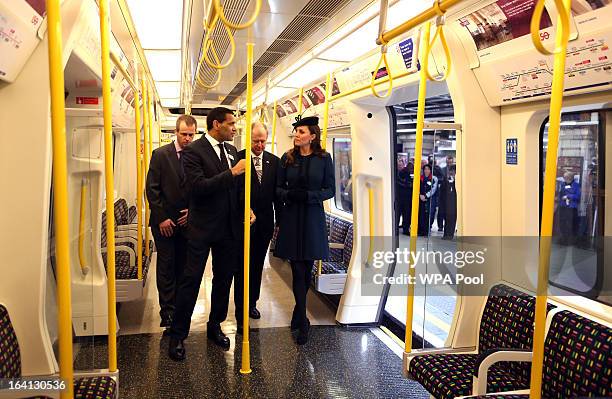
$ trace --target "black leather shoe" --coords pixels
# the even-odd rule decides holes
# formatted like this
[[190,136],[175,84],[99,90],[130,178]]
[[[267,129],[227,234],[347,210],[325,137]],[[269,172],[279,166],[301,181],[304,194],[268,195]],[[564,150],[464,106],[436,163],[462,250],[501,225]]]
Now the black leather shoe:
[[229,338],[225,336],[220,327],[215,328],[207,330],[207,338],[213,341],[213,342],[224,350],[229,350],[230,346],[230,342]]
[[168,328],[171,326],[172,322],[172,315],[163,315],[161,318],[160,327],[163,327]]
[[308,339],[308,335],[310,326],[310,324],[308,321],[307,324],[299,329],[299,330],[296,341],[298,345],[303,345],[307,343]]
[[249,317],[252,319],[259,319],[261,318],[261,314],[260,313],[256,307],[251,307],[249,313]]
[[171,337],[170,340],[168,354],[171,359],[177,361],[183,361],[186,356],[186,352],[183,344],[183,340]]

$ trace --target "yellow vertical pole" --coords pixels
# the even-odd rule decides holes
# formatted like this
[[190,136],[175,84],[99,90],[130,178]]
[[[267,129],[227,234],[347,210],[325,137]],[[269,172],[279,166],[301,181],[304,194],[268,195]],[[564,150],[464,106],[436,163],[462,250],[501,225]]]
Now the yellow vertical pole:
[[[551,243],[553,228],[555,192],[559,135],[564,86],[564,76],[568,36],[569,32],[563,28],[569,25],[559,17],[558,20],[555,41],[557,51],[554,56],[552,90],[551,94],[549,118],[548,143],[544,181],[539,259],[538,280],[536,295],[535,324],[534,328],[533,349],[530,389],[530,399],[541,399],[545,335],[545,329]],[[562,0],[566,11],[565,16],[569,14],[571,0]]]
[[271,150],[272,153],[275,154],[275,143],[276,135],[277,115],[276,111],[277,105],[277,101],[275,101],[273,107],[273,114],[272,129]]
[[[136,172],[137,176],[136,187],[137,226],[137,249],[136,253],[137,261],[137,271],[139,281],[143,278],[142,274],[143,260],[142,255],[143,251],[142,244],[143,236],[142,231],[143,227],[142,202],[143,191],[142,170],[142,159],[140,154],[141,138],[141,131],[140,100],[140,93],[135,86],[135,111],[135,138]],[[134,68],[137,70],[137,66]]]
[[52,142],[53,160],[53,181],[54,199],[53,203],[55,236],[56,242],[55,250],[57,266],[57,289],[59,340],[59,357],[60,377],[66,384],[66,389],[59,394],[62,399],[73,398],[74,393],[73,380],[73,364],[71,302],[71,282],[69,256],[68,202],[66,136],[65,120],[65,92],[62,53],[62,26],[59,0],[47,0],[49,77],[50,89]]
[[149,140],[147,164],[149,165],[152,154],[153,148],[153,141],[152,137],[153,135],[154,117],[151,106],[152,102],[151,97],[151,89],[147,80],[147,111],[149,118],[149,132],[148,134]]
[[[331,87],[332,77],[331,73],[328,73],[326,78],[325,97],[324,110],[323,127],[321,137],[321,145],[323,149],[326,149],[326,143],[328,131],[329,119],[329,107],[331,100]],[[317,274],[320,275],[322,274],[322,260],[317,260]]]
[[372,262],[374,243],[374,196],[372,184],[368,183],[367,186],[368,195],[369,215],[369,237],[370,235],[369,242],[368,253],[367,264],[372,266]]
[[299,91],[298,106],[298,115],[301,115],[303,110],[303,87],[301,87]]
[[114,199],[112,125],[112,114],[111,79],[109,39],[110,32],[109,23],[109,0],[99,0],[100,14],[101,52],[104,130],[105,183],[106,193],[107,226],[107,264],[108,286],[108,346],[109,372],[117,372],[116,324],[115,257],[115,236]]
[[[246,150],[245,153],[245,189],[244,222],[243,271],[244,275],[243,284],[244,293],[243,298],[243,330],[242,357],[240,373],[245,374],[251,373],[250,360],[249,325],[249,300],[250,258],[250,212],[251,208],[250,204],[251,196],[251,151]],[[252,106],[253,72],[253,43],[247,43],[247,84],[246,117],[245,140],[247,148],[250,146],[251,140]]]
[[[143,76],[141,79],[141,88],[143,95],[143,122],[144,126],[143,145],[143,167],[144,173],[143,180],[145,180],[148,174],[149,146],[149,134],[150,130],[149,123],[149,110],[147,109],[148,95],[147,82]],[[144,250],[147,257],[150,257],[149,244],[149,229],[145,227],[145,246]],[[149,204],[145,194],[145,212],[144,225],[146,227],[149,219]]]
[[86,264],[85,249],[84,243],[85,239],[85,233],[86,207],[87,180],[87,179],[85,177],[81,183],[80,208],[79,229],[78,248],[79,262],[82,272],[85,276],[89,272],[89,268]]
[[[427,77],[428,59],[428,48],[430,44],[430,32],[431,22],[427,22],[424,26],[423,36],[421,42],[421,49],[419,83],[417,116],[416,139],[414,161],[414,180],[412,195],[411,224],[410,231],[410,252],[416,254],[418,224],[420,185],[421,171],[420,164],[422,156],[423,135]],[[407,306],[405,340],[405,353],[410,353],[412,349],[412,331],[414,304],[414,284],[408,284]],[[409,257],[409,271],[410,281],[414,281],[415,273],[414,256]]]

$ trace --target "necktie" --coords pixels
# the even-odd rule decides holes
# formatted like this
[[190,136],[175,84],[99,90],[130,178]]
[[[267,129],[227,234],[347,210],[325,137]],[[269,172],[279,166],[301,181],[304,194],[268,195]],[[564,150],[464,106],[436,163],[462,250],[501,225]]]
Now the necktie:
[[182,154],[182,151],[178,151],[177,154],[179,160],[180,168],[179,172],[180,176],[179,176],[182,180],[184,176],[184,166]]
[[220,158],[221,166],[222,170],[226,170],[229,169],[228,162],[225,152],[224,146],[223,143],[219,143],[218,145],[220,149]]
[[257,176],[259,183],[261,183],[262,175],[262,171],[260,159],[259,157],[254,157],[254,163]]

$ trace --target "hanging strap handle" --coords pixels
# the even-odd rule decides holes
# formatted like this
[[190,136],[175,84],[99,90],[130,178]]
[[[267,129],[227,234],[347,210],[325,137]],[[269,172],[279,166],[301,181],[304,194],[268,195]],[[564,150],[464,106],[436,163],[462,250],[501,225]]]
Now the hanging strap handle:
[[[558,46],[552,51],[548,50],[541,41],[539,33],[540,31],[541,20],[545,7],[545,0],[537,0],[532,16],[530,27],[531,38],[534,45],[539,52],[544,55],[551,55],[559,53],[563,50],[562,46]],[[563,3],[563,0],[554,0],[555,6],[559,14],[558,19],[558,28],[561,31],[562,43],[566,43],[568,41],[570,28],[569,27],[569,13]]]
[[229,21],[224,14],[223,8],[221,4],[221,0],[213,0],[213,4],[215,11],[226,27],[233,29],[240,30],[250,27],[256,20],[259,14],[262,4],[262,0],[256,0],[254,13],[251,17],[246,23],[242,24],[235,24]]

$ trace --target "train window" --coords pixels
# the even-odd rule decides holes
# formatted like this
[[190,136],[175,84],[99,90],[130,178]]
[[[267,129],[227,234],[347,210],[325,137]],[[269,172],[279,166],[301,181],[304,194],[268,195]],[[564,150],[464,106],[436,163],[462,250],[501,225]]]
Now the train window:
[[334,204],[335,208],[343,212],[352,213],[353,209],[352,186],[351,142],[351,139],[347,138],[333,138],[333,154],[335,167],[336,185]]
[[[611,114],[605,111],[566,112],[562,114],[557,162],[555,204],[553,234],[550,263],[550,277],[551,293],[558,295],[579,295],[612,305],[610,297],[604,292],[607,287],[603,287],[605,262],[604,237],[609,234],[610,221],[606,221],[605,205],[606,167],[605,163],[607,151],[605,137],[606,116]],[[542,198],[544,174],[548,144],[548,119],[541,127],[540,198]],[[540,200],[540,214],[542,205]]]

